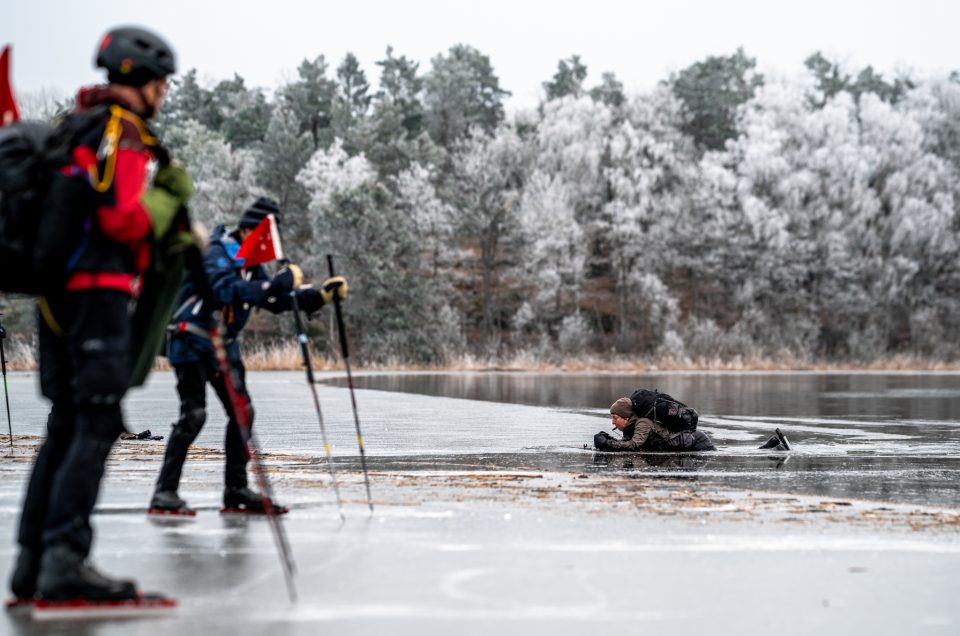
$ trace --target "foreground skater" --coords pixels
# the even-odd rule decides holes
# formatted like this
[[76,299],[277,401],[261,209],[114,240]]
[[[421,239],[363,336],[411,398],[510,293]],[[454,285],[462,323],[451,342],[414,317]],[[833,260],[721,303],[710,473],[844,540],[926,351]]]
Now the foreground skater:
[[39,303],[40,390],[52,403],[46,435],[35,462],[23,504],[18,533],[20,550],[9,586],[20,603],[36,601],[34,616],[170,608],[174,600],[141,596],[134,581],[104,575],[88,562],[94,533],[90,521],[109,452],[123,428],[121,405],[131,377],[132,326],[129,309],[138,277],[150,263],[152,243],[166,235],[177,211],[193,193],[190,178],[182,168],[170,164],[158,168],[152,188],[146,188],[148,162],[162,152],[146,122],[157,113],[166,92],[166,78],[175,72],[174,52],[164,40],[147,30],[120,27],[105,34],[96,56],[96,66],[106,70],[109,84],[80,90],[75,109],[61,126],[73,132],[71,163],[63,169],[64,178],[53,181],[46,203],[59,219],[82,213],[87,219],[83,240],[73,247],[66,282],[49,290]]

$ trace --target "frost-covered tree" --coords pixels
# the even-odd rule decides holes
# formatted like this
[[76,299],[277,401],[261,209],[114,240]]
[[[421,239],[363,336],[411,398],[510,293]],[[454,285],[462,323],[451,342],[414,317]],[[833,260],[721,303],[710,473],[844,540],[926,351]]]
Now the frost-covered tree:
[[611,129],[607,144],[607,158],[604,175],[608,190],[608,199],[599,226],[609,241],[609,257],[616,293],[616,326],[621,346],[649,351],[658,346],[665,328],[672,328],[677,316],[676,300],[658,278],[667,274],[675,266],[682,263],[682,243],[676,240],[682,229],[682,219],[690,213],[689,190],[695,171],[692,147],[675,125],[679,120],[679,107],[665,91],[643,98],[638,98],[625,105],[623,120]]
[[249,147],[263,140],[272,113],[272,105],[267,102],[261,89],[248,89],[242,77],[235,75],[233,79],[219,82],[211,92],[211,106],[216,122],[211,128],[220,132],[228,143],[237,148]]
[[577,98],[583,94],[583,83],[588,73],[587,68],[582,62],[579,55],[573,55],[569,58],[558,61],[557,70],[551,80],[543,83],[547,101],[559,98],[570,96]]
[[327,64],[324,56],[320,55],[312,61],[304,59],[298,68],[298,80],[288,84],[279,91],[280,98],[298,119],[301,132],[309,132],[313,141],[314,149],[326,146],[333,142],[332,125],[336,84],[327,77]]
[[195,121],[189,121],[169,131],[165,139],[177,158],[185,164],[194,181],[195,191],[190,203],[193,218],[207,225],[235,223],[242,210],[264,191],[256,186],[256,165],[254,152],[248,149],[234,149],[219,133],[212,131]]
[[565,317],[579,313],[580,285],[582,280],[586,249],[583,228],[577,223],[569,188],[559,176],[551,176],[536,171],[526,182],[521,198],[519,213],[519,228],[522,238],[519,248],[519,268],[522,274],[522,284],[527,288],[525,310],[531,314],[522,320],[524,326],[539,326],[554,330]]
[[502,89],[488,57],[472,47],[459,44],[450,48],[446,55],[438,55],[431,60],[431,70],[424,76],[424,101],[428,128],[434,141],[442,147],[448,149],[475,128],[490,135],[504,118],[503,99],[511,93]]
[[308,200],[306,189],[295,179],[313,153],[313,144],[309,133],[300,131],[300,126],[294,113],[284,104],[274,110],[264,141],[260,146],[256,155],[256,166],[257,184],[280,203],[286,249],[299,261],[312,239],[312,227],[306,215]]
[[[754,287],[755,301],[767,315],[798,315],[806,336],[785,338],[786,345],[806,347],[822,354],[866,358],[906,346],[911,313],[923,272],[957,248],[952,228],[955,202],[949,192],[949,171],[944,161],[924,148],[923,129],[910,113],[899,111],[873,94],[863,94],[858,105],[848,92],[840,92],[818,109],[810,106],[800,85],[775,84],[764,88],[744,111],[743,136],[732,146],[730,159],[736,170],[742,211],[757,240],[768,244],[765,287]],[[786,331],[795,323],[788,321],[782,325]]]
[[437,147],[426,132],[422,100],[423,82],[417,73],[418,65],[404,56],[395,57],[392,48],[388,48],[384,59],[377,63],[381,67],[380,88],[373,103],[373,108],[369,123],[369,133],[366,141],[365,154],[377,168],[381,177],[388,179],[411,167],[413,163],[436,164],[442,161],[442,150]]
[[458,146],[453,156],[452,182],[453,206],[458,234],[475,254],[478,283],[473,288],[478,290],[482,331],[487,340],[495,340],[498,329],[506,319],[501,313],[500,271],[511,263],[502,252],[504,241],[513,236],[516,230],[520,196],[527,163],[527,154],[523,142],[511,127],[503,125],[489,138],[477,130]]
[[[198,185],[192,210],[207,222],[231,221],[259,193],[280,199],[287,251],[316,277],[325,270],[324,254],[336,253],[351,284],[351,330],[362,358],[433,363],[467,352],[507,353],[516,346],[543,357],[596,351],[697,358],[750,356],[864,359],[904,352],[955,360],[960,348],[960,83],[955,77],[918,82],[883,77],[870,67],[849,70],[815,53],[801,77],[764,83],[745,52],[703,60],[677,73],[652,91],[627,95],[620,81],[609,73],[587,91],[586,68],[577,56],[562,60],[540,106],[505,117],[500,84],[486,55],[461,44],[437,56],[422,77],[416,63],[387,49],[374,91],[354,56],[347,54],[331,79],[323,56],[301,63],[295,80],[279,88],[272,100],[237,77],[204,87],[193,70],[174,81],[157,128],[175,156],[186,162]],[[313,324],[313,336],[331,332]]]
[[350,125],[361,121],[366,117],[372,97],[370,93],[370,85],[355,55],[348,52],[337,69],[337,95],[339,103],[344,107],[346,118],[343,125],[346,129]]
[[437,361],[459,350],[462,340],[456,313],[442,310],[422,275],[421,248],[413,221],[402,206],[398,206],[391,191],[377,182],[376,171],[363,155],[348,156],[337,139],[328,150],[319,150],[299,174],[298,180],[310,195],[309,211],[315,238],[314,253],[304,261],[310,271],[323,271],[325,254],[336,254],[340,263],[340,271],[349,278],[354,291],[349,308],[354,337],[359,338],[361,359],[381,361],[396,360]]
[[838,61],[830,61],[818,51],[807,58],[804,63],[807,68],[816,79],[819,95],[810,100],[818,107],[823,107],[828,99],[842,91],[849,92],[857,101],[863,93],[872,93],[881,99],[890,103],[895,103],[904,97],[916,85],[909,77],[897,77],[891,82],[887,81],[869,65],[854,76],[846,72]]
[[446,293],[452,292],[443,275],[450,266],[453,259],[454,214],[450,205],[441,199],[434,184],[436,177],[433,170],[420,164],[415,164],[396,177],[397,203],[407,214],[413,222],[423,253],[424,274],[433,280],[433,284],[438,291]]
[[589,91],[590,97],[596,101],[601,102],[614,109],[618,108],[626,101],[626,97],[623,84],[616,77],[614,73],[610,72],[603,72],[601,79],[601,83]]
[[18,98],[18,103],[21,118],[25,120],[52,121],[57,117],[66,113],[73,107],[73,99],[69,96],[54,89],[42,88],[37,90],[21,93]]
[[171,78],[167,95],[162,106],[157,124],[158,131],[164,133],[191,120],[199,122],[206,127],[215,129],[219,124],[219,120],[212,106],[212,95],[210,91],[200,86],[197,76],[197,69],[192,69],[182,75]]
[[756,89],[763,84],[763,76],[755,72],[756,60],[746,55],[741,47],[734,54],[727,56],[709,56],[705,60],[695,63],[671,76],[669,82],[675,95],[683,102],[685,119],[682,130],[694,138],[699,145],[708,150],[722,149],[726,141],[736,136],[736,114],[739,107],[753,96]]
[[344,146],[350,154],[362,153],[368,144],[369,129],[367,119],[372,98],[369,82],[356,57],[348,52],[336,71],[336,93],[333,101],[332,120],[332,134],[343,141]]

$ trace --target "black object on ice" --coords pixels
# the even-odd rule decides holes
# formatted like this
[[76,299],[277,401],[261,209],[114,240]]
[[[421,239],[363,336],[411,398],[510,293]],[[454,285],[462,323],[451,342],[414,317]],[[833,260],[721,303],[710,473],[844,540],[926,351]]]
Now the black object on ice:
[[109,601],[92,601],[84,599],[61,601],[37,600],[31,604],[31,615],[34,621],[89,620],[93,619],[134,618],[169,615],[178,605],[178,600],[158,594],[139,594],[130,599]]
[[760,449],[769,450],[787,451],[791,450],[790,446],[786,438],[778,427],[775,430],[775,435],[770,437],[764,444],[759,447]]
[[164,439],[164,436],[154,436],[151,431],[148,429],[139,433],[123,433],[118,437],[122,440],[150,440],[155,441]]

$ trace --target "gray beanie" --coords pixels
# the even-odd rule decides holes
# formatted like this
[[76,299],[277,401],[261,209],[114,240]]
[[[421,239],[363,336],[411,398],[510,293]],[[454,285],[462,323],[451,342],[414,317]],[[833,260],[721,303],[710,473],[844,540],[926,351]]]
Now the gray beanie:
[[633,415],[632,401],[627,397],[622,397],[613,403],[610,408],[610,413],[628,419]]

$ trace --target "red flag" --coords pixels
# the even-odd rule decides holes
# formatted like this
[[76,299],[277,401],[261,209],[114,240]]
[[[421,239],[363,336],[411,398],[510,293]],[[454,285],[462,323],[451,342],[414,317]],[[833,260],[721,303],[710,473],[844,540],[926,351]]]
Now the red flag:
[[236,256],[245,259],[244,267],[246,268],[284,258],[275,216],[270,213],[254,228],[241,245]]
[[6,46],[0,54],[0,126],[12,123],[19,120],[19,111],[13,93],[9,75],[10,46]]

